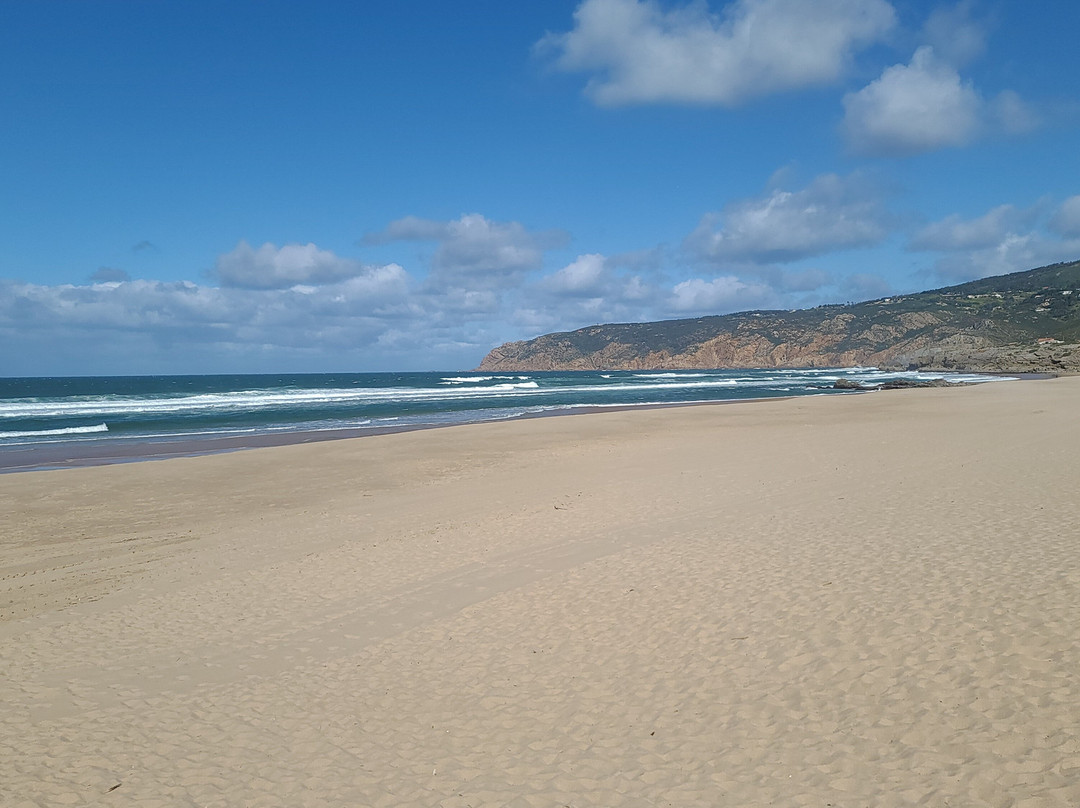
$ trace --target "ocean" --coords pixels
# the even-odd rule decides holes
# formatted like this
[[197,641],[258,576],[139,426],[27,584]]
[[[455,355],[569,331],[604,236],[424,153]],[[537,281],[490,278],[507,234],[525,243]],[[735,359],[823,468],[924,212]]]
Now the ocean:
[[607,408],[709,402],[806,395],[844,395],[830,386],[840,377],[869,384],[892,378],[946,378],[953,381],[984,382],[999,378],[972,374],[886,373],[870,367],[790,370],[629,371],[532,372],[512,373],[444,372],[28,378],[0,378],[0,471],[52,468],[199,453],[263,445],[570,412],[584,408]]

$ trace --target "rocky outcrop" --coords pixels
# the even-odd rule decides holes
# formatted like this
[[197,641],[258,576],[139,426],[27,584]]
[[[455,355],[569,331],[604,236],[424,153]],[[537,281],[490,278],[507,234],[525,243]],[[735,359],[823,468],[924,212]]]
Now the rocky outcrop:
[[951,382],[944,379],[893,379],[877,384],[864,384],[845,378],[840,378],[832,384],[832,389],[856,391],[869,391],[909,389],[966,386],[964,382]]
[[1080,375],[1080,344],[1026,345],[1011,345],[992,347],[968,347],[953,341],[934,346],[926,350],[907,354],[901,354],[879,365],[882,369],[895,370],[918,369],[932,371],[962,370],[993,373],[1054,373],[1062,375]]

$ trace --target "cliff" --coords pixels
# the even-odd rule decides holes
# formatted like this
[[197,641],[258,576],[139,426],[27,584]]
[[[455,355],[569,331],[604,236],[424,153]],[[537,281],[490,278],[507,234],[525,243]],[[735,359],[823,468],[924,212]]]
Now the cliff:
[[1080,264],[1080,260],[984,279],[942,289],[863,302],[789,311],[758,311],[671,321],[598,325],[498,346],[486,356],[478,369],[488,371],[814,367],[866,365],[894,368],[928,368],[1015,371],[1080,372]]

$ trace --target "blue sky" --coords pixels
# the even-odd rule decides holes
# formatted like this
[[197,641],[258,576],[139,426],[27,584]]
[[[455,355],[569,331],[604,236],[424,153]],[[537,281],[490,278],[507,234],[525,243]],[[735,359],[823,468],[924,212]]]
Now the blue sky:
[[0,375],[463,369],[501,342],[603,322],[638,321],[866,299],[1080,258],[1080,50],[1080,6],[1062,3],[818,0],[493,2],[0,2],[0,234]]

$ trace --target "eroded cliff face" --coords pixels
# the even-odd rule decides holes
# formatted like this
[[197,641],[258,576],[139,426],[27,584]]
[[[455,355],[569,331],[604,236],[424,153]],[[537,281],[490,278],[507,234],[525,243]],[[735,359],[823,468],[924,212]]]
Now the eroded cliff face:
[[478,368],[487,371],[704,369],[711,368],[829,367],[880,364],[903,354],[914,354],[935,345],[933,329],[940,322],[932,315],[914,315],[897,321],[893,327],[876,324],[865,330],[851,330],[853,316],[841,314],[827,319],[814,330],[801,330],[779,321],[766,321],[738,325],[729,333],[723,333],[687,347],[684,351],[647,350],[622,342],[610,341],[597,350],[584,351],[563,335],[548,335],[527,341],[507,343],[491,351]]
[[888,330],[876,327],[873,334],[854,334],[871,342],[896,342],[883,349],[839,349],[840,336],[836,333],[807,334],[805,338],[790,342],[775,342],[759,334],[726,334],[705,341],[689,352],[674,354],[662,350],[637,354],[631,346],[612,342],[596,353],[582,354],[567,342],[534,340],[506,344],[491,352],[478,369],[486,371],[625,370],[875,366],[892,370],[919,369],[923,370],[1080,374],[1080,344],[1028,344],[994,345],[990,339],[973,333],[942,336],[933,332],[914,336],[909,329]]

